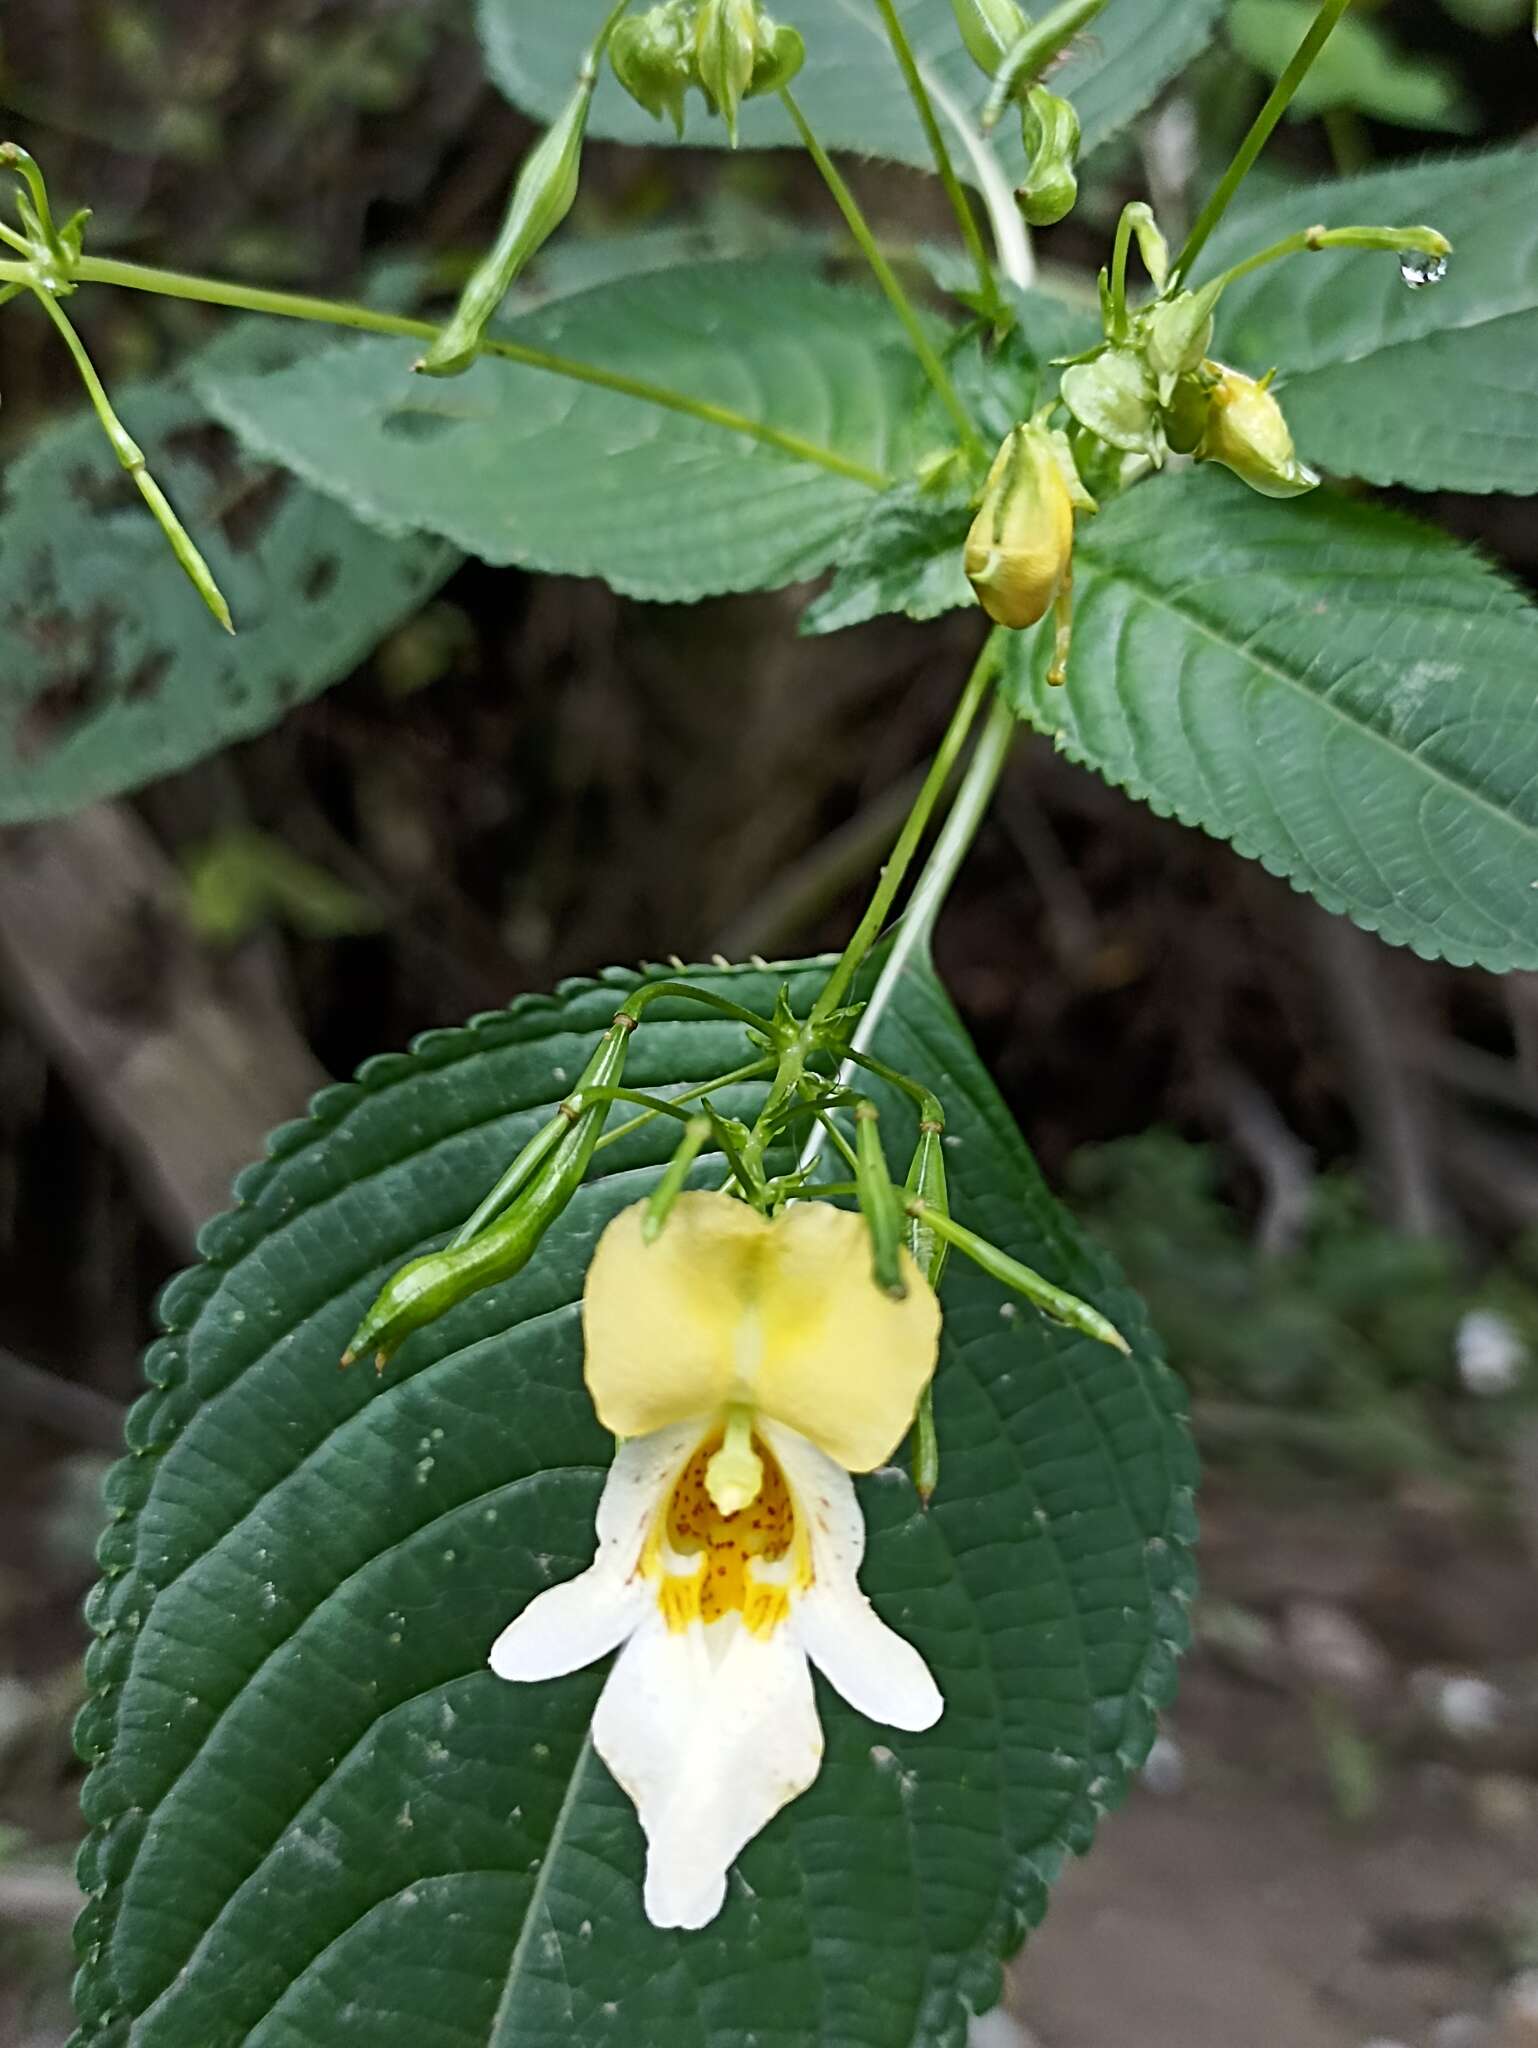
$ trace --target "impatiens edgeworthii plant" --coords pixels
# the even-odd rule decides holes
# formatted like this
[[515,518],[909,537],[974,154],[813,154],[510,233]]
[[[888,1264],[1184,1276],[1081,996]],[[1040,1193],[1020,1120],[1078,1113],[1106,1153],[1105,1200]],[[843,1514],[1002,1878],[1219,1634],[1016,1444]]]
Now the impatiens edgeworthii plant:
[[[1236,208],[1241,182],[1347,4],[1329,0],[1175,253],[1147,203],[1125,206],[1097,290],[1062,299],[1037,282],[1031,236],[1074,208],[1081,153],[1130,119],[1204,44],[1219,0],[1071,0],[1034,19],[1009,0],[842,0],[769,12],[750,0],[576,9],[569,0],[479,0],[492,73],[548,129],[513,176],[504,226],[444,321],[99,258],[20,148],[0,293],[37,304],[74,359],[95,414],[47,433],[12,471],[0,528],[5,603],[96,619],[97,686],[40,748],[30,713],[59,696],[48,638],[18,653],[0,762],[0,817],[34,819],[181,766],[330,683],[449,572],[459,550],[675,603],[821,576],[804,631],[981,606],[977,651],[934,762],[839,959],[601,975],[379,1056],[280,1132],[171,1289],[109,1495],[88,1671],[80,2041],[142,2048],[571,2042],[955,2044],[1149,1746],[1187,1632],[1194,1464],[1179,1393],[1134,1297],[1045,1189],[933,974],[928,939],[1023,721],[1137,797],[1210,832],[1395,944],[1495,970],[1538,968],[1538,623],[1514,588],[1437,531],[1336,482],[1521,492],[1538,485],[1538,158],[1521,150],[1416,163]],[[529,304],[519,280],[557,254],[593,137],[806,150],[876,287],[831,282],[810,238],[706,257],[645,234],[598,246]],[[203,302],[255,315],[160,386],[109,399],[65,306],[90,285]],[[957,221],[929,291],[878,240],[830,151],[932,167]],[[243,554],[224,544],[184,429],[212,419],[288,477],[295,511]],[[87,482],[118,465],[147,505],[100,547]],[[332,577],[306,576],[298,527],[323,534]]]

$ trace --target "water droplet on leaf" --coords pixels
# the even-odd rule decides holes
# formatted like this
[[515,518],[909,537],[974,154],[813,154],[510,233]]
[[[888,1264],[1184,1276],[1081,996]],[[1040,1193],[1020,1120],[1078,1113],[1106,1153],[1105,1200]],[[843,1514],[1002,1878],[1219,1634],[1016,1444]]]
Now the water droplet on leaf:
[[1438,283],[1446,276],[1448,265],[1446,256],[1406,250],[1400,257],[1400,274],[1405,284],[1413,290]]

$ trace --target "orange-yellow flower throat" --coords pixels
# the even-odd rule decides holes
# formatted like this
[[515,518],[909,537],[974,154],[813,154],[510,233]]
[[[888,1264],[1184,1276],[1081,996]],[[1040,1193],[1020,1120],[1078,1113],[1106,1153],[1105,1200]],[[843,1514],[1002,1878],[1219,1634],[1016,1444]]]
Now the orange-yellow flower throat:
[[753,1634],[767,1637],[787,1616],[793,1595],[808,1588],[813,1581],[809,1545],[781,1467],[765,1444],[755,1437],[752,1447],[763,1473],[756,1497],[733,1512],[725,1514],[712,1493],[709,1468],[721,1449],[724,1434],[718,1430],[701,1443],[683,1468],[647,1539],[641,1568],[656,1585],[658,1604],[670,1630],[681,1631],[697,1620],[708,1625],[735,1613]]

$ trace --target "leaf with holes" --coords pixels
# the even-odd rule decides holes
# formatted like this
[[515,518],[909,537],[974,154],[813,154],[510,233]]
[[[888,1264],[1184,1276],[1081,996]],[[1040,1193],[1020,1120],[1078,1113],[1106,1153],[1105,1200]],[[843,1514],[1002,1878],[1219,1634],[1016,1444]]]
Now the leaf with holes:
[[[872,0],[776,0],[771,13],[801,29],[808,49],[805,66],[792,85],[795,96],[824,145],[932,169],[932,158]],[[1053,79],[1054,89],[1075,99],[1089,150],[1125,125],[1208,44],[1224,0],[1111,0]],[[566,100],[580,47],[596,21],[585,21],[568,0],[478,0],[478,25],[491,74],[510,100],[543,121],[552,120]],[[965,53],[949,0],[898,0],[898,9],[964,176],[980,140],[975,122],[989,83]],[[589,130],[595,137],[641,144],[674,144],[672,125],[656,122],[625,94],[606,66],[594,98]],[[741,142],[750,149],[797,146],[796,132],[778,102],[768,97],[746,103],[741,110]],[[725,125],[708,117],[699,94],[689,98],[685,142],[690,146],[727,147]],[[1006,121],[996,133],[1001,156],[1011,174],[1024,165],[1017,123]]]
[[1538,151],[1517,149],[1410,163],[1298,190],[1224,225],[1201,267],[1208,275],[1310,223],[1427,222],[1449,236],[1454,250],[1444,281],[1418,290],[1405,288],[1394,256],[1379,252],[1329,252],[1298,256],[1240,281],[1225,294],[1218,313],[1218,353],[1255,373],[1279,365],[1278,389],[1302,455],[1334,474],[1426,490],[1531,493],[1538,483]]
[[1016,639],[1009,683],[1019,711],[1065,751],[1166,814],[1203,827],[1338,912],[1423,956],[1496,970],[1538,968],[1538,720],[1534,713],[1538,612],[1469,551],[1400,514],[1323,493],[1281,504],[1203,469],[1136,489],[1084,528],[1076,555],[1076,622],[1066,688],[1046,685],[1044,647]]
[[883,304],[864,291],[829,286],[801,258],[681,264],[662,274],[631,275],[539,308],[505,330],[517,342],[672,388],[791,437],[791,446],[770,446],[730,427],[522,365],[487,359],[450,384],[411,377],[412,348],[371,340],[337,346],[273,377],[206,375],[200,383],[216,413],[248,443],[391,534],[425,527],[491,562],[603,578],[625,594],[667,602],[780,585],[822,570],[869,506],[871,492],[906,465],[919,376],[903,336]]
[[[1097,1300],[1136,1344],[1131,1360],[1039,1320],[958,1257],[950,1262],[937,1403],[944,1466],[929,1514],[895,1468],[860,1482],[871,1539],[862,1582],[887,1620],[920,1646],[946,1694],[943,1719],[918,1738],[873,1725],[820,1689],[829,1752],[820,1778],[739,1859],[722,1916],[701,1934],[660,1933],[642,1917],[640,1829],[586,1737],[601,1670],[530,1688],[499,1683],[484,1667],[489,1643],[533,1594],[585,1566],[610,1448],[582,1388],[577,1300],[597,1232],[653,1184],[668,1138],[643,1129],[599,1154],[595,1173],[524,1275],[464,1303],[404,1346],[386,1378],[335,1370],[340,1345],[386,1271],[455,1224],[560,1096],[635,978],[615,974],[424,1039],[323,1094],[238,1184],[239,1207],[204,1233],[205,1263],[168,1289],[126,1460],[113,1473],[79,1743],[89,1761],[80,2042],[155,2048],[610,2047],[614,2040],[730,2048],[766,2025],[786,2043],[857,2039],[868,2048],[963,2048],[967,2013],[997,1996],[1000,1961],[1039,1917],[1065,1851],[1082,1848],[1146,1751],[1185,1630],[1192,1460],[1177,1393],[1136,1300],[1050,1197],[930,971],[915,968],[880,1028],[879,1052],[934,1081],[950,1109],[957,1211],[1060,1282]],[[738,1026],[670,1003],[634,1036],[626,1078],[655,1087],[710,1077],[743,1059]],[[779,973],[731,969],[696,978],[762,1011],[772,1006]],[[803,1006],[821,979],[810,965],[784,970]],[[883,1127],[912,1130],[888,1100]],[[752,1111],[741,1086],[722,1105]]]
[[132,387],[121,395],[122,414],[204,554],[231,604],[238,630],[233,640],[215,627],[89,413],[47,429],[7,471],[0,511],[0,606],[8,652],[0,683],[0,823],[53,816],[180,769],[220,747],[263,730],[345,674],[442,582],[455,558],[440,541],[385,541],[281,470],[245,460],[203,405],[177,382]]

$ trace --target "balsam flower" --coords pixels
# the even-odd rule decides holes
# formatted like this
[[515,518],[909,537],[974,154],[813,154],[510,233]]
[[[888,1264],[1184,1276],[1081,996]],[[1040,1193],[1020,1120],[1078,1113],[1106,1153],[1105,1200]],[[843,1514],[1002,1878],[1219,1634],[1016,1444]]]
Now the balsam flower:
[[529,1682],[566,1674],[622,1645],[593,1717],[594,1745],[635,1805],[648,1842],[645,1911],[657,1926],[702,1927],[721,1909],[729,1864],[775,1813],[816,1779],[823,1750],[808,1661],[858,1710],[889,1725],[920,1730],[938,1719],[944,1702],[919,1653],[882,1623],[857,1587],[864,1523],[848,1473],[877,1466],[898,1446],[936,1362],[939,1304],[909,1256],[903,1253],[904,1300],[890,1299],[872,1281],[870,1239],[860,1216],[819,1203],[794,1204],[771,1220],[725,1194],[685,1193],[654,1244],[643,1241],[644,1204],[623,1211],[602,1234],[584,1291],[585,1375],[600,1418],[622,1440],[598,1506],[596,1561],[579,1577],[540,1594],[495,1642],[489,1662],[499,1677]]

